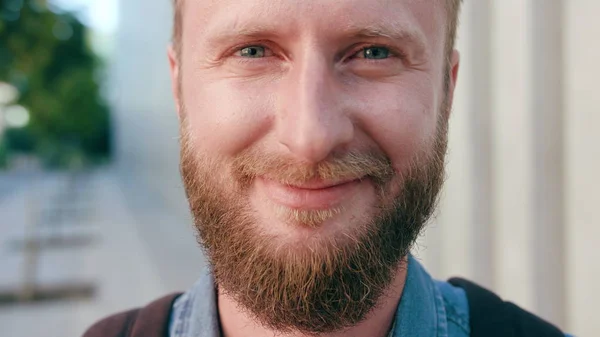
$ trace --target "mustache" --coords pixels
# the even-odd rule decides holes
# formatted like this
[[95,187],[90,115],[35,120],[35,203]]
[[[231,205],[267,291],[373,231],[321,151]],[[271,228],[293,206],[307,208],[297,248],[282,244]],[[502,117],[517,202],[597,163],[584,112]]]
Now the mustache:
[[249,184],[257,177],[265,177],[283,184],[297,185],[316,180],[321,180],[331,182],[338,182],[366,178],[370,178],[377,184],[386,184],[394,175],[394,170],[390,159],[380,151],[351,151],[335,154],[318,163],[307,163],[292,159],[284,155],[266,153],[256,149],[250,149],[237,155],[233,161],[233,173],[242,184]]

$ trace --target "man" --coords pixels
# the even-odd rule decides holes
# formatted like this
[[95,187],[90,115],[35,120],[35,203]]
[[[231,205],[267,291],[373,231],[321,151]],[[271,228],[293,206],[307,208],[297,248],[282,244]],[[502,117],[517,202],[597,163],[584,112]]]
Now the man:
[[145,308],[114,316],[91,328],[87,336],[113,335],[191,337],[288,336],[487,336],[556,335],[559,330],[466,281],[435,282],[408,252],[433,212],[443,182],[448,123],[459,66],[459,55],[454,46],[460,0],[176,0],[174,39],[169,55],[173,86],[181,128],[181,172],[200,241],[211,265],[196,285],[181,296],[169,296]]

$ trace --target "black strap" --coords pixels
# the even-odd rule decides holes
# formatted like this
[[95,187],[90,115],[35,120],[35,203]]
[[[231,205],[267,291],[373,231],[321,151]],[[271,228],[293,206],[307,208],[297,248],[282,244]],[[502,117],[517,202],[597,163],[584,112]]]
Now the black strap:
[[459,278],[452,278],[448,282],[465,290],[469,305],[471,337],[564,337],[565,335],[558,328],[512,303],[503,301],[502,299],[490,291],[467,280]]
[[141,309],[132,328],[130,336],[133,337],[169,337],[169,326],[173,305],[175,301],[180,294],[170,294],[159,299],[149,304],[145,307]]
[[180,294],[175,293],[163,297],[153,302],[142,308],[134,309],[113,315],[103,319],[92,326],[84,333],[83,337],[169,337],[168,329],[173,303]]

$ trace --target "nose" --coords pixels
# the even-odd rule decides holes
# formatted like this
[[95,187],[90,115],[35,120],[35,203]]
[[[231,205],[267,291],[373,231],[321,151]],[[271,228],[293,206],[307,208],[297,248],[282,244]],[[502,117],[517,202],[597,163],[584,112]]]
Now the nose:
[[336,78],[333,67],[329,64],[325,58],[313,53],[304,57],[302,62],[296,65],[290,70],[279,94],[280,107],[277,126],[279,142],[284,145],[295,159],[308,163],[317,163],[324,160],[336,150],[343,148],[351,142],[354,136],[354,127],[348,107],[348,102],[344,97],[343,90],[340,83]]

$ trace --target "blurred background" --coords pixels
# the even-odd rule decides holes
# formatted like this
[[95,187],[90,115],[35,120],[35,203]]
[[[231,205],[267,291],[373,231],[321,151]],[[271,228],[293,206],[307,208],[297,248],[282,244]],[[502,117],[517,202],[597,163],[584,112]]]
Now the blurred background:
[[[170,40],[172,8],[170,0],[0,0],[0,336],[80,336],[85,328],[104,315],[143,304],[167,292],[185,290],[194,282],[205,261],[196,245],[178,171],[177,121],[172,101],[165,48]],[[595,287],[600,283],[600,193],[600,96],[597,83],[600,76],[600,2],[593,0],[480,0],[465,2],[458,44],[462,60],[451,125],[447,180],[438,215],[413,251],[436,278],[465,275],[579,336],[597,336],[600,332],[600,321],[591,318],[600,300]]]

